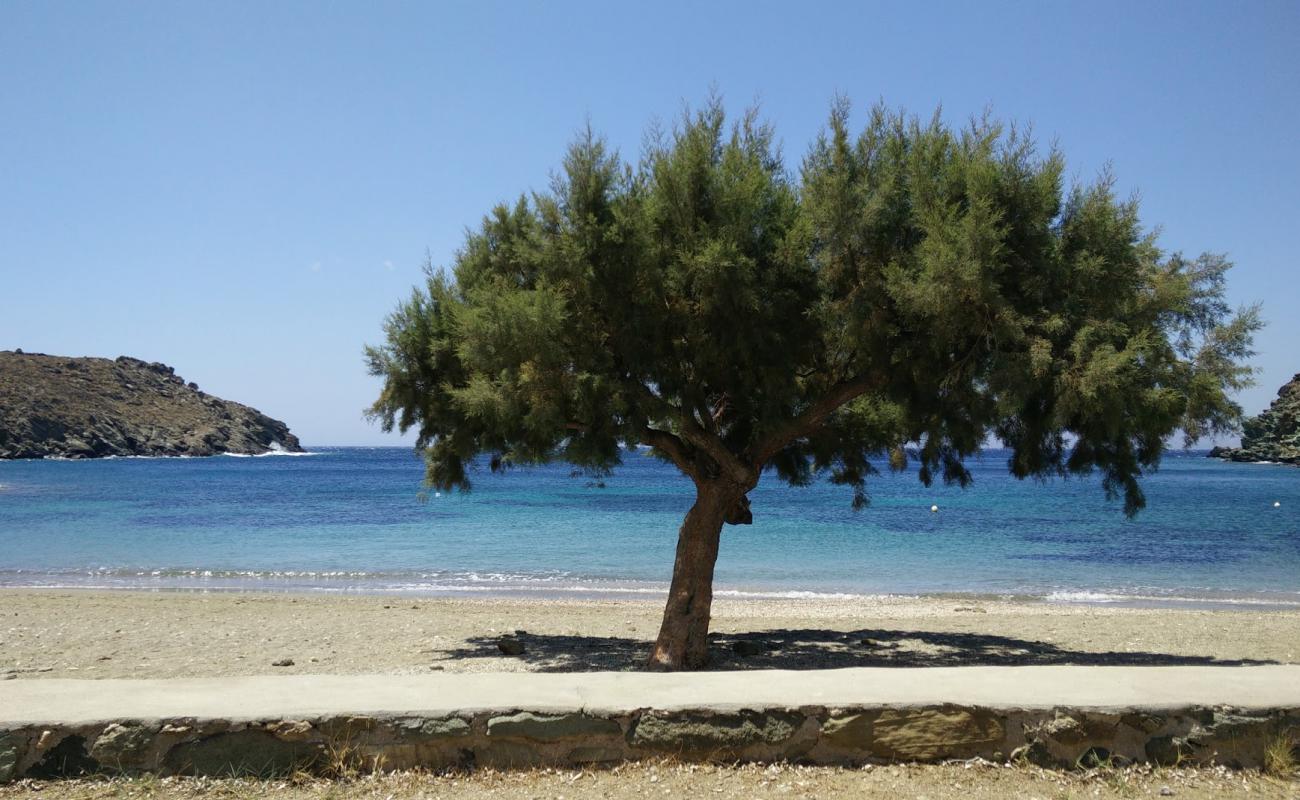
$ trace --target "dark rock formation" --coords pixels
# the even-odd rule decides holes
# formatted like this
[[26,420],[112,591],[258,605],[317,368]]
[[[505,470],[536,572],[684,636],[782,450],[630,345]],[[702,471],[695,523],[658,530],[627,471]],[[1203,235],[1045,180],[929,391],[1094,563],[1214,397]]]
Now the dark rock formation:
[[0,350],[0,459],[60,457],[73,458],[138,455],[151,456],[208,456],[223,453],[258,454],[274,450],[301,452],[300,443],[284,424],[249,407],[208,395],[176,375],[171,367],[123,356],[116,359],[76,358]]
[[1276,462],[1300,465],[1300,373],[1279,389],[1277,398],[1261,415],[1244,420],[1242,440],[1240,448],[1228,448],[1216,447],[1210,451],[1210,456],[1241,462]]

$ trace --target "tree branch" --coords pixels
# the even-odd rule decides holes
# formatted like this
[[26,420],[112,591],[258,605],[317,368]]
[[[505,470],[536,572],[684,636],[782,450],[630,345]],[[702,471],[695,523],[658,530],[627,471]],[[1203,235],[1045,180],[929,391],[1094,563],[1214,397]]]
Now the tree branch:
[[640,430],[640,440],[669,456],[676,466],[693,479],[697,479],[697,471],[693,461],[690,457],[684,444],[677,436],[669,432],[645,426]]
[[714,434],[718,434],[718,429],[714,418],[710,409],[702,397],[696,400],[695,411],[697,421],[707,430]]
[[662,397],[640,381],[633,381],[632,385],[640,396],[643,402],[647,404],[654,417],[671,419],[681,414],[682,410]]
[[747,486],[752,484],[758,473],[727,447],[720,437],[707,431],[689,414],[683,413],[682,418],[682,436],[693,445],[701,449],[712,458],[727,477],[735,483]]
[[711,415],[715,431],[721,426],[723,417],[731,408],[730,397],[725,393],[718,398],[712,408]]
[[751,460],[755,469],[761,470],[764,464],[793,441],[813,433],[831,413],[870,390],[875,382],[864,375],[837,384],[802,412],[760,440],[751,451]]
[[[701,450],[711,457],[728,478],[738,484],[751,485],[757,473],[725,445],[719,436],[706,430],[700,422],[696,420],[694,411],[678,407],[659,396],[648,387],[637,382],[644,400],[681,427],[678,435],[647,427],[643,430],[671,437],[680,450],[684,453],[682,440]],[[689,470],[678,461],[679,467],[694,477],[700,477],[692,466]],[[671,450],[661,448],[671,455]],[[676,463],[677,457],[673,456]]]

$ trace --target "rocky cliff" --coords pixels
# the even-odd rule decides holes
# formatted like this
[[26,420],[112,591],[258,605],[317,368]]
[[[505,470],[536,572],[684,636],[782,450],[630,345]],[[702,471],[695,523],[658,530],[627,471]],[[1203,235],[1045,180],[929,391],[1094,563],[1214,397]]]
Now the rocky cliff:
[[174,373],[171,367],[124,356],[116,359],[65,357],[0,350],[0,459],[57,457],[78,458],[137,455],[156,456],[204,456],[226,453],[260,454],[273,450],[302,451],[298,441],[283,422],[269,418],[253,408],[206,394]]
[[1244,420],[1242,440],[1239,448],[1215,448],[1209,452],[1211,456],[1237,461],[1250,462],[1269,461],[1300,465],[1300,373],[1279,389],[1278,396],[1267,409],[1258,416]]

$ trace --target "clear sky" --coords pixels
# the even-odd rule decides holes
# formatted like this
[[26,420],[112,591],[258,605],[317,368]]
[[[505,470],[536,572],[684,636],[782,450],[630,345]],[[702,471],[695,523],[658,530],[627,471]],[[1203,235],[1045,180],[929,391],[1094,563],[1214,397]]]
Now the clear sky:
[[838,92],[864,107],[878,100],[927,115],[938,105],[957,123],[989,106],[1000,117],[1031,123],[1042,141],[1058,141],[1075,176],[1090,180],[1109,160],[1123,193],[1140,192],[1145,223],[1161,226],[1168,250],[1228,252],[1238,265],[1230,279],[1235,303],[1261,301],[1269,326],[1259,339],[1260,385],[1240,398],[1255,413],[1300,366],[1300,137],[1300,2],[846,3],[697,2],[693,3],[63,2],[0,0],[0,347],[72,355],[133,356],[166,362],[204,389],[286,420],[306,444],[398,444],[362,418],[378,387],[364,372],[361,345],[379,341],[383,317],[417,279],[427,249],[436,264],[449,263],[464,234],[493,204],[545,186],[568,141],[587,119],[628,155],[636,155],[647,122],[671,117],[715,86],[734,110],[758,100],[795,166]]

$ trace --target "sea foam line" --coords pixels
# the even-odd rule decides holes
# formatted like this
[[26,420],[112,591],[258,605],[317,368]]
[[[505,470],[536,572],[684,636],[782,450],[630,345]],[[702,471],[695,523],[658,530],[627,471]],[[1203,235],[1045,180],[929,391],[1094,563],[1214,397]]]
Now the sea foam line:
[[1130,594],[1080,590],[1078,591],[1054,591],[1042,598],[1048,602],[1065,603],[1100,604],[1142,602],[1169,604],[1218,604],[1233,605],[1292,606],[1300,608],[1300,600],[1266,597],[1216,596],[1192,596],[1156,594]]
[[[0,569],[0,586],[69,589],[173,589],[370,594],[382,593],[499,596],[665,597],[668,583],[612,578],[586,578],[564,570],[551,573],[420,571],[377,572],[360,570],[263,570],[115,567],[103,566],[98,568],[50,570]],[[1237,593],[1209,588],[1165,591],[1142,587],[1116,591],[1073,589],[1007,592],[883,592],[723,586],[714,591],[715,597],[740,600],[753,599],[870,602],[928,599],[957,602],[980,600],[1013,602],[1100,605],[1146,604],[1172,607],[1217,606],[1300,608],[1300,592]]]

